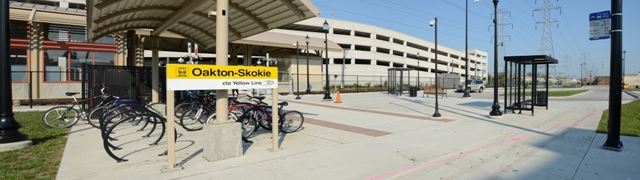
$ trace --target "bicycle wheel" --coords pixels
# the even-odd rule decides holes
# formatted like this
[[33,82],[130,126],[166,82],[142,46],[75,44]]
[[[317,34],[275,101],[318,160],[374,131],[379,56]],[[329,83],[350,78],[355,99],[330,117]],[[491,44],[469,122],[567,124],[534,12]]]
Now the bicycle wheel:
[[280,130],[286,133],[292,133],[298,131],[302,126],[304,122],[304,119],[303,114],[297,111],[289,111],[285,113],[284,113],[281,118],[280,117],[281,122],[279,122],[280,126]]
[[99,120],[102,116],[106,108],[105,106],[101,106],[94,109],[89,113],[88,120],[87,120],[90,125],[96,128],[100,128],[100,125]]
[[200,109],[193,109],[186,112],[180,117],[180,119],[179,123],[185,130],[190,131],[196,131],[201,130],[208,117],[209,112],[208,111],[202,108],[198,108]]
[[181,103],[174,107],[174,113],[176,118],[179,118],[185,113],[189,110],[196,108],[197,107],[193,104],[195,103]]
[[272,108],[270,107],[259,107],[256,113],[255,117],[257,122],[259,122],[260,127],[261,127],[267,130],[271,130],[272,128]]
[[248,111],[244,113],[237,121],[241,123],[242,133],[242,137],[246,139],[250,138],[253,134],[258,128],[258,126],[255,119],[253,117],[254,114],[253,111]]
[[75,124],[79,120],[80,116],[78,111],[67,106],[57,106],[47,110],[42,119],[45,125],[52,128],[67,128]]

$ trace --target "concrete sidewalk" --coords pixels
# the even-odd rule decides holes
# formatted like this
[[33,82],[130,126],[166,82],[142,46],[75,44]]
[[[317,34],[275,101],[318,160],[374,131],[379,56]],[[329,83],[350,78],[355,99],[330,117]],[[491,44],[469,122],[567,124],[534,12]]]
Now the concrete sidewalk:
[[216,162],[207,162],[201,156],[202,141],[201,132],[185,132],[178,126],[179,135],[177,158],[184,170],[167,173],[160,173],[161,166],[167,163],[164,156],[157,156],[166,146],[148,147],[145,142],[132,141],[140,137],[134,135],[131,142],[120,153],[129,154],[129,162],[117,163],[108,157],[103,150],[98,130],[79,125],[73,128],[67,143],[57,178],[62,179],[284,179],[615,179],[640,178],[635,169],[640,163],[640,138],[624,137],[625,148],[621,153],[599,149],[605,137],[594,132],[606,103],[598,101],[550,101],[550,110],[536,109],[536,116],[530,116],[529,111],[522,114],[506,114],[500,119],[488,119],[491,103],[489,99],[464,99],[452,96],[440,99],[440,112],[444,117],[436,120],[430,116],[434,111],[434,99],[391,96],[384,93],[342,94],[343,103],[321,102],[322,95],[305,95],[302,100],[293,100],[294,96],[285,96],[280,99],[290,102],[287,109],[298,110],[304,113],[306,121],[301,132],[283,135],[280,141],[280,151],[270,152],[270,134],[263,130],[253,140],[254,144],[244,144],[245,156]]

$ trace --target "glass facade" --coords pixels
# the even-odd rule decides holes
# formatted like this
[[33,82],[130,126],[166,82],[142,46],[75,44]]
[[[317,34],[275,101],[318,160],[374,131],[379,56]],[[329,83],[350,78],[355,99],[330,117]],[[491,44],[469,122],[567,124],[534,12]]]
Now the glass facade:
[[68,61],[68,57],[69,53],[65,50],[46,50],[44,54],[44,59],[45,81],[66,81],[67,79]]
[[19,21],[11,20],[10,23],[10,38],[17,39],[27,39],[27,23],[24,21]]
[[11,72],[12,70],[11,77],[12,81],[27,81],[27,51],[26,49],[12,48],[10,50],[10,58]]
[[46,40],[56,41],[75,42],[87,42],[86,38],[86,28],[81,26],[64,25],[56,24],[44,24],[44,31],[46,34]]
[[79,51],[53,50],[46,50],[44,62],[45,66],[45,81],[80,81],[82,76],[82,68],[84,64],[91,65],[114,65],[115,53],[111,52],[101,52]]

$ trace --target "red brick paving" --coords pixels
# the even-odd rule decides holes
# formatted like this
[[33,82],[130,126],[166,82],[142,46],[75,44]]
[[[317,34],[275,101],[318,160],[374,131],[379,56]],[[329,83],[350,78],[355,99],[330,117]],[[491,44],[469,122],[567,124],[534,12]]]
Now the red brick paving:
[[305,122],[311,124],[326,127],[340,130],[355,133],[361,134],[369,136],[376,137],[387,135],[392,133],[376,130],[353,126],[337,123],[321,120],[309,118],[305,118]]
[[337,109],[344,110],[358,111],[361,112],[372,113],[385,115],[396,116],[400,117],[411,118],[421,120],[427,120],[441,122],[450,122],[454,120],[448,119],[438,119],[427,116],[409,115],[405,114],[395,113],[380,111],[371,110],[354,108],[345,107],[320,104],[306,102],[296,101],[287,101],[291,103],[296,103],[315,106],[322,107]]

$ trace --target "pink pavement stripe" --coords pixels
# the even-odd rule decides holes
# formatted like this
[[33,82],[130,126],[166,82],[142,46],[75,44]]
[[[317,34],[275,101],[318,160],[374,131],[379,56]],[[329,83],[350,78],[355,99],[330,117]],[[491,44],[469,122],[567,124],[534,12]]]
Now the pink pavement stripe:
[[[534,136],[535,134],[528,132],[523,132],[515,135],[509,138],[491,143],[487,144],[482,144],[470,147],[465,149],[461,151],[449,153],[432,160],[418,164],[414,166],[406,167],[393,170],[369,177],[368,180],[376,180],[403,175],[422,169],[439,165],[456,160],[484,149],[488,149],[506,144],[513,143],[525,140]],[[544,133],[561,128],[575,125],[589,117],[594,115],[596,112],[592,112],[582,117],[569,121],[560,122],[549,128],[545,129]]]
[[427,116],[408,115],[406,114],[395,113],[380,111],[361,109],[345,107],[320,104],[312,103],[297,101],[287,101],[291,103],[296,103],[315,106],[321,107],[332,108],[336,109],[347,110],[363,112],[379,114],[386,115],[403,117],[407,118],[411,118],[421,120],[427,120],[441,122],[449,122],[454,121],[454,120],[442,118],[438,119]]
[[361,134],[369,136],[376,137],[382,136],[390,134],[389,132],[382,131],[353,126],[337,123],[321,120],[309,118],[305,118],[305,123],[331,128],[349,132]]

